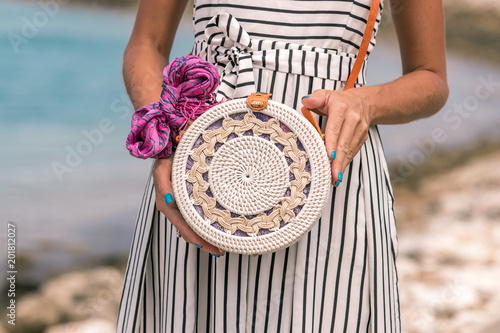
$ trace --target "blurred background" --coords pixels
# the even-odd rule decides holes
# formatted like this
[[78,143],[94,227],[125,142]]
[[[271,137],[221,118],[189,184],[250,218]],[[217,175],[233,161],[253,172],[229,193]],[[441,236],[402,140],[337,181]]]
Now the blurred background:
[[[121,75],[122,54],[134,22],[136,0],[81,1],[61,0],[15,1],[0,0],[0,132],[1,141],[0,170],[1,312],[0,332],[113,332],[128,254],[143,190],[152,163],[130,157],[124,144],[133,110],[126,95]],[[380,127],[396,197],[396,209],[399,238],[399,275],[403,330],[407,332],[500,332],[500,149],[500,3],[496,0],[445,0],[450,96],[447,105],[436,116],[404,125]],[[388,82],[401,74],[398,48],[387,1],[377,47],[370,60],[368,83],[373,84]],[[9,229],[15,228],[16,243],[15,282],[16,326],[9,325],[10,288],[7,243]],[[190,19],[192,4],[188,8],[178,32],[171,58],[187,54],[191,49],[193,34]]]

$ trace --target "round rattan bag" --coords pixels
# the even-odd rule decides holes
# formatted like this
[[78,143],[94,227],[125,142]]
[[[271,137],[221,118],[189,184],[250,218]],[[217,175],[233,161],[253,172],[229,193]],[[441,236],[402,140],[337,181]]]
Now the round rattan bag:
[[[300,114],[286,105],[272,101],[267,101],[267,96],[264,102],[249,102],[245,99],[236,99],[221,103],[208,110],[192,123],[182,136],[175,153],[172,174],[173,191],[179,210],[192,229],[208,242],[225,251],[243,254],[261,254],[275,251],[288,247],[304,236],[318,220],[330,194],[331,186],[330,164],[323,140],[314,127]],[[257,106],[257,110],[248,105]]]

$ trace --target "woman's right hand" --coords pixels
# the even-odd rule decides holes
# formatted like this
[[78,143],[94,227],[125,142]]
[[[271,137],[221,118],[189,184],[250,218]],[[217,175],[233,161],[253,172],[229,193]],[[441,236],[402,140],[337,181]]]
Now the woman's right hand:
[[171,174],[173,159],[173,154],[170,157],[156,160],[153,172],[153,177],[155,189],[156,201],[156,206],[178,230],[182,238],[187,242],[195,245],[207,252],[217,257],[219,257],[223,252],[221,253],[218,248],[205,241],[192,230],[181,214],[176,204],[175,199],[172,195],[172,201],[168,205],[165,200],[165,195],[168,193],[172,194],[172,192]]

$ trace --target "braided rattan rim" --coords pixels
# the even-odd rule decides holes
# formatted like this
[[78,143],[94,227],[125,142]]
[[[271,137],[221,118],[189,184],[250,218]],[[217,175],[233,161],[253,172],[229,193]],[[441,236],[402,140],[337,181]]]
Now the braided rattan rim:
[[[329,161],[323,140],[311,124],[300,114],[293,109],[281,103],[270,101],[265,109],[260,111],[252,111],[247,105],[245,99],[236,99],[219,104],[210,109],[200,116],[184,133],[175,153],[172,174],[173,191],[179,210],[191,228],[207,241],[225,251],[244,254],[260,254],[277,251],[293,244],[309,231],[312,226],[318,221],[331,192],[331,173]],[[293,131],[300,140],[307,155],[311,167],[310,174],[310,191],[300,212],[284,226],[266,235],[242,237],[221,231],[213,227],[198,214],[194,207],[186,186],[186,165],[194,144],[199,136],[205,129],[218,120],[243,112],[261,112],[280,121]]]

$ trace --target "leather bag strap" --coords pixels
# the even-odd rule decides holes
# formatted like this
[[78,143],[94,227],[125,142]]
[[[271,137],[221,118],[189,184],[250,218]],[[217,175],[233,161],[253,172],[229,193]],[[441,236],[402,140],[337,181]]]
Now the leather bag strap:
[[[370,10],[362,41],[352,70],[344,87],[344,91],[353,88],[356,82],[366,56],[373,32],[377,16],[380,3],[380,0],[373,0],[371,4]],[[304,107],[302,107],[302,112],[304,115],[313,125],[318,131],[323,138],[324,137],[319,126],[317,122],[311,113],[311,111]]]
[[379,8],[380,0],[373,0],[371,6],[369,14],[362,41],[352,70],[349,76],[346,84],[343,90],[347,90],[353,88],[356,82],[363,63],[364,62],[371,39]]

